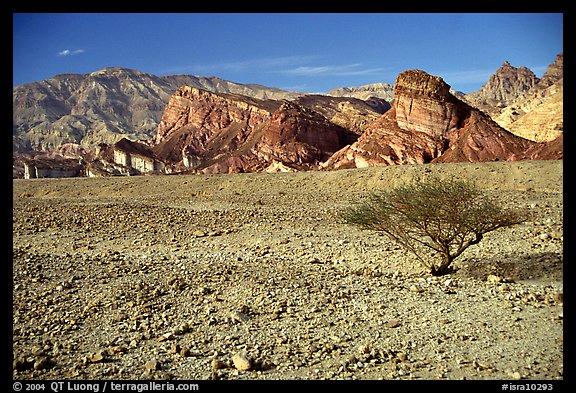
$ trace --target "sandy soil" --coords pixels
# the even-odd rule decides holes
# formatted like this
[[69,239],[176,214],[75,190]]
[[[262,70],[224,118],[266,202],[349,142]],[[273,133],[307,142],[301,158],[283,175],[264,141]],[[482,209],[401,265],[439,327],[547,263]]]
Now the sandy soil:
[[[305,173],[13,180],[13,375],[15,379],[508,379],[563,380],[563,185],[562,160],[501,163],[419,165]],[[525,224],[489,233],[480,244],[467,250],[454,264],[460,270],[444,277],[429,277],[412,257],[384,236],[343,224],[340,212],[371,191],[394,186],[411,178],[431,174],[472,179],[507,206],[529,210],[531,217]]]

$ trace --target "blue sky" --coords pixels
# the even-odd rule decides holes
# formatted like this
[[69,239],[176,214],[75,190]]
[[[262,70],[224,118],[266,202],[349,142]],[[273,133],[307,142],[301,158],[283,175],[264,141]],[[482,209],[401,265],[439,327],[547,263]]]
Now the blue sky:
[[550,13],[486,13],[425,13],[313,13],[225,13],[169,14],[91,13],[35,14],[13,14],[13,86],[44,79],[63,73],[87,73],[113,66],[135,69],[157,75],[186,74],[218,77],[240,83],[253,83],[290,90],[321,93],[337,87],[361,85],[380,82],[393,83],[400,72],[416,68],[441,77],[456,90],[467,92],[478,90],[506,59],[514,66],[527,66],[539,76],[563,49],[563,15]]

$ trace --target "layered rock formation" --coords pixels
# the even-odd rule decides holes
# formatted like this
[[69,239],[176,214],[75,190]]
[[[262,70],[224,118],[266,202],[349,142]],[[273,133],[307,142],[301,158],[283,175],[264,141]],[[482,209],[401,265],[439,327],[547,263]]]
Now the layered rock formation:
[[351,97],[333,97],[322,95],[304,95],[292,101],[299,105],[310,109],[322,115],[331,122],[340,126],[359,136],[363,133],[368,124],[379,118],[382,114],[391,108],[389,102],[384,99],[375,97],[371,97],[365,100]]
[[[387,107],[384,102],[373,102],[369,104],[353,99],[332,99],[312,96],[296,101],[261,100],[233,94],[219,94],[183,85],[171,98],[162,117],[157,134],[153,140],[153,152],[176,167],[207,173],[262,171],[276,163],[282,164],[283,168],[316,169],[319,163],[347,144],[354,142],[362,131],[366,116],[370,119],[378,117]],[[321,103],[328,103],[319,111],[314,109]],[[350,126],[355,132],[335,123],[337,122]],[[321,112],[334,118],[335,122],[328,120]]]
[[157,133],[153,140],[155,152],[165,160],[176,163],[182,159],[181,153],[186,147],[187,155],[197,155],[201,161],[207,161],[240,149],[249,150],[251,146],[245,147],[251,135],[262,130],[263,125],[271,118],[271,113],[280,107],[280,101],[251,99],[245,96],[226,94],[218,94],[187,86],[182,86],[170,99],[160,122]]
[[[450,88],[442,79],[419,70],[410,70],[402,73],[398,76],[395,87],[393,108],[376,121],[368,126],[364,134],[353,144],[339,151],[322,166],[326,169],[333,169],[413,163],[444,162],[517,160],[528,158],[528,152],[534,157],[542,152],[545,144],[539,145],[520,137],[515,136],[496,124],[489,116],[454,97],[450,92]],[[562,152],[552,155],[545,158],[562,158]]]
[[[393,106],[371,94],[364,99],[317,95],[304,95],[253,85],[240,85],[214,78],[185,76],[157,77],[131,70],[112,68],[85,75],[63,75],[44,81],[14,88],[13,171],[15,177],[22,177],[28,164],[28,173],[66,176],[73,172],[91,176],[181,172],[216,173],[334,169],[414,163],[535,159],[557,159],[563,156],[563,104],[562,54],[540,80],[527,68],[516,69],[506,62],[479,93],[466,96],[467,104],[440,78],[418,70],[405,71],[398,76],[393,93]],[[48,168],[51,159],[57,168],[70,157],[79,165],[72,171],[39,172],[31,167]],[[365,86],[363,91],[374,93],[391,85]],[[355,94],[363,89],[352,88],[332,94]],[[512,134],[496,123],[490,116],[518,135]],[[472,104],[482,107],[486,113],[474,108]],[[549,142],[535,144],[527,139]]]
[[13,150],[18,151],[46,151],[55,149],[64,143],[76,143],[88,147],[94,147],[100,143],[113,143],[124,137],[132,139],[148,139],[155,134],[165,107],[172,94],[183,84],[217,92],[227,92],[268,99],[292,99],[304,94],[256,85],[244,85],[227,81],[214,77],[198,77],[190,75],[157,76],[134,70],[114,67],[87,74],[65,74],[41,81],[13,87]]
[[521,97],[526,95],[529,90],[536,86],[539,80],[533,72],[526,67],[522,66],[518,68],[514,67],[506,60],[501,67],[490,77],[488,81],[479,91],[468,95],[471,98],[475,97],[492,106],[508,106],[517,100]]
[[538,142],[545,142],[554,140],[563,132],[563,54],[559,54],[540,80],[534,73],[525,67],[516,68],[505,62],[479,91],[468,94],[462,98],[472,105],[481,109],[492,117],[498,124],[516,135]]
[[394,85],[386,83],[375,83],[366,85],[350,87],[342,87],[333,89],[327,92],[325,95],[337,97],[350,97],[364,100],[368,100],[374,97],[383,99],[390,102],[394,99]]

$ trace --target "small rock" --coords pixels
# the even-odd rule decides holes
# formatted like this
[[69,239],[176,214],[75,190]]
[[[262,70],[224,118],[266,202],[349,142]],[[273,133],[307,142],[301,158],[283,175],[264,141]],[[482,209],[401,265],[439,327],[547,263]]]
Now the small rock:
[[156,371],[161,369],[161,367],[160,363],[156,360],[149,360],[144,364],[144,368],[148,371]]
[[169,332],[162,335],[157,339],[160,341],[165,341],[172,340],[174,337],[172,333],[170,332]]
[[201,230],[195,230],[192,234],[192,236],[197,237],[203,237],[207,236],[207,233]]
[[548,240],[552,238],[552,236],[548,233],[543,233],[539,235],[539,239],[542,240]]
[[41,370],[49,367],[51,364],[50,360],[46,357],[45,356],[41,356],[41,357],[36,358],[35,362],[34,360],[33,369],[36,370]]
[[396,355],[396,358],[402,362],[405,362],[408,358],[406,354],[401,352]]
[[402,325],[401,324],[398,320],[391,320],[387,322],[386,322],[385,326],[389,328],[396,328]]
[[492,284],[501,283],[504,281],[502,277],[490,274],[491,275],[488,275],[486,280],[487,282]]
[[181,335],[186,333],[190,330],[190,326],[189,323],[183,323],[181,324],[180,324],[174,333],[175,334]]
[[177,344],[172,344],[168,352],[168,353],[172,354],[176,354],[181,352],[182,348]]
[[235,368],[239,371],[247,371],[251,369],[253,365],[253,360],[244,352],[243,352],[235,354],[232,358],[232,361]]
[[100,351],[88,355],[87,359],[89,363],[98,363],[103,362],[105,361],[106,353],[104,350],[100,350]]
[[414,293],[420,293],[424,291],[420,288],[414,285],[413,284],[410,288],[410,291]]
[[519,373],[521,372],[515,371],[517,372],[510,373],[510,376],[514,379],[518,380],[523,379],[523,376]]
[[212,370],[217,370],[227,368],[229,367],[228,363],[218,359],[213,359],[211,363],[211,366]]
[[123,346],[115,346],[111,348],[113,354],[126,353],[128,352],[128,348],[127,348]]
[[230,313],[230,318],[234,321],[240,322],[243,323],[247,323],[250,319],[250,317],[242,312],[234,311]]
[[370,347],[367,345],[363,344],[358,347],[357,352],[359,355],[363,355],[371,353],[370,352]]

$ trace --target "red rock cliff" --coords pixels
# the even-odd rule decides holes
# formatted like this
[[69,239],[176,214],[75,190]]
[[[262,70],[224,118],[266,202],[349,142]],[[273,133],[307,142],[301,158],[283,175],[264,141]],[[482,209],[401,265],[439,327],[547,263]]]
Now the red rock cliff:
[[[413,163],[444,162],[517,160],[530,158],[527,153],[544,149],[544,144],[536,145],[532,142],[514,135],[497,125],[490,117],[459,100],[448,92],[450,88],[442,79],[419,70],[411,70],[401,73],[397,78],[393,108],[367,127],[366,131],[355,143],[340,150],[322,166],[326,169],[333,169]],[[552,158],[562,158],[543,155],[531,153],[531,157]]]

